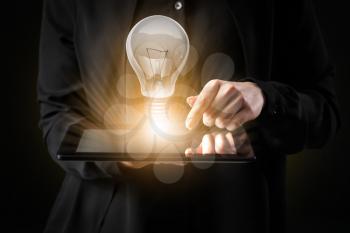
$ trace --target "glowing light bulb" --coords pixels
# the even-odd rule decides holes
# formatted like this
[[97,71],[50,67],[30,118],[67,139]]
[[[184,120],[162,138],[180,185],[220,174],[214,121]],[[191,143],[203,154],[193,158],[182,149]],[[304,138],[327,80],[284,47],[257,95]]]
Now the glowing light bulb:
[[185,31],[179,23],[168,17],[160,15],[156,15],[147,17],[140,21],[133,27],[128,35],[126,42],[126,51],[129,62],[138,77],[141,87],[141,91],[144,96],[154,98],[164,98],[169,97],[174,93],[176,81],[184,67],[188,57],[189,51],[189,40]]

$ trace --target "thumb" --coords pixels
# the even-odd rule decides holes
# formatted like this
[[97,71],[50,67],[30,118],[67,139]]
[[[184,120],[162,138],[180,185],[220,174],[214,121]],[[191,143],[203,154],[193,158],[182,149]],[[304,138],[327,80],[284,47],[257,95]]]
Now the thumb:
[[191,107],[193,106],[198,96],[189,96],[191,97],[187,97],[186,102],[187,100],[187,104]]

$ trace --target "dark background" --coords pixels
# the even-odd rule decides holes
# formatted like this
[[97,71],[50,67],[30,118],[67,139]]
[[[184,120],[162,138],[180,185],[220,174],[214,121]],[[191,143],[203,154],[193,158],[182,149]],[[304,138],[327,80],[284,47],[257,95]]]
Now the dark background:
[[[38,128],[38,105],[36,101],[36,80],[38,69],[38,50],[42,1],[12,1],[11,6],[2,7],[3,20],[5,32],[2,36],[5,40],[4,49],[9,54],[4,56],[5,73],[2,78],[3,102],[5,106],[2,112],[5,117],[3,123],[5,127],[5,153],[1,153],[2,161],[1,166],[4,173],[2,193],[5,207],[0,210],[6,215],[5,220],[10,229],[3,232],[41,232],[62,180],[64,173],[50,158],[42,141],[41,134]],[[315,1],[316,9],[324,36],[332,59],[337,69],[336,87],[338,94],[342,118],[342,127],[335,139],[322,150],[306,151],[296,155],[289,156],[288,163],[288,226],[289,232],[350,232],[350,157],[348,148],[350,136],[350,104],[350,18],[348,1]]]

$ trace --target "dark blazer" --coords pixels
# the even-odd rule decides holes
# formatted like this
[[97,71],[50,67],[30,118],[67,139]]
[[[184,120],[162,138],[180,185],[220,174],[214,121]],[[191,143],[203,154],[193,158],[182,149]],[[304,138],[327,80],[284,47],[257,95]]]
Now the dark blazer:
[[[188,14],[189,20],[196,12],[203,15],[199,25],[191,25],[200,33],[200,25],[207,27],[208,33],[199,35],[192,33],[189,40],[196,41],[217,38],[222,43],[207,43],[208,52],[224,52],[230,55],[232,40],[236,38],[242,50],[244,80],[255,81],[261,88],[267,100],[262,113],[250,129],[254,146],[257,152],[258,164],[253,168],[216,166],[210,171],[200,172],[188,171],[193,179],[204,180],[207,176],[208,182],[188,192],[193,186],[191,179],[173,186],[158,184],[151,177],[147,168],[141,171],[130,171],[110,162],[57,162],[67,173],[49,218],[45,233],[69,232],[96,233],[104,229],[110,206],[118,206],[116,220],[118,228],[114,232],[156,232],[162,229],[166,232],[192,230],[190,231],[227,232],[234,230],[238,232],[283,232],[284,222],[285,155],[300,151],[305,148],[316,148],[325,144],[334,134],[339,124],[339,119],[333,86],[334,69],[330,64],[311,2],[304,0],[278,1],[268,0],[202,1],[185,1],[184,8],[192,6],[192,10],[182,13],[172,12],[173,1],[99,0],[45,0],[40,46],[40,61],[38,85],[38,96],[41,112],[40,125],[51,156],[54,160],[61,141],[71,126],[90,127],[100,127],[103,123],[103,114],[116,98],[114,93],[117,80],[126,72],[125,40],[130,29],[140,15],[134,16],[141,6],[150,10],[143,15],[157,14],[157,4],[169,4],[168,10],[162,13],[181,21],[181,14]],[[241,195],[248,200],[240,199],[237,187],[246,193]],[[227,31],[228,25],[236,29],[232,35]],[[212,203],[205,195],[217,197]],[[229,180],[221,179],[220,174]]]

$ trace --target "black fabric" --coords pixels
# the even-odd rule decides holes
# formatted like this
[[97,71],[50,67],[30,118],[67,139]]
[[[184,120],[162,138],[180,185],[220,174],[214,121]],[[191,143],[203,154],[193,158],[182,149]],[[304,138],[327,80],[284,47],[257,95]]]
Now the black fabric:
[[101,233],[124,232],[195,232],[216,232],[220,233],[227,232],[267,232],[268,224],[268,213],[267,207],[268,195],[262,171],[257,164],[217,164],[206,170],[199,170],[189,164],[182,179],[176,183],[171,185],[162,183],[152,176],[152,167],[127,174],[129,178],[127,183],[120,184],[111,204],[102,229]]
[[[330,139],[338,127],[339,120],[332,80],[334,76],[313,11],[311,1],[295,0],[285,2],[268,0],[206,1],[185,1],[183,11],[176,12],[171,1],[139,1],[45,0],[40,47],[40,62],[38,84],[38,98],[41,109],[41,126],[50,154],[54,159],[60,143],[68,128],[73,125],[83,128],[104,127],[104,114],[111,105],[125,103],[115,91],[119,78],[129,70],[125,54],[125,43],[126,37],[133,24],[145,14],[156,14],[160,3],[164,4],[162,13],[179,20],[189,34],[191,41],[198,51],[200,61],[190,74],[194,89],[201,90],[198,80],[203,62],[207,56],[215,52],[222,52],[233,58],[237,67],[237,75],[232,79],[248,80],[256,82],[264,92],[266,103],[260,117],[249,125],[252,141],[257,152],[258,164],[251,167],[231,167],[216,165],[212,169],[201,171],[187,166],[183,179],[177,184],[168,186],[156,181],[149,167],[138,171],[123,170],[116,163],[102,162],[58,162],[67,173],[62,189],[52,210],[45,232],[109,232],[173,231],[206,232],[283,232],[284,218],[285,155],[307,148],[320,147]],[[113,220],[113,215],[117,215],[115,223],[108,226]]]

